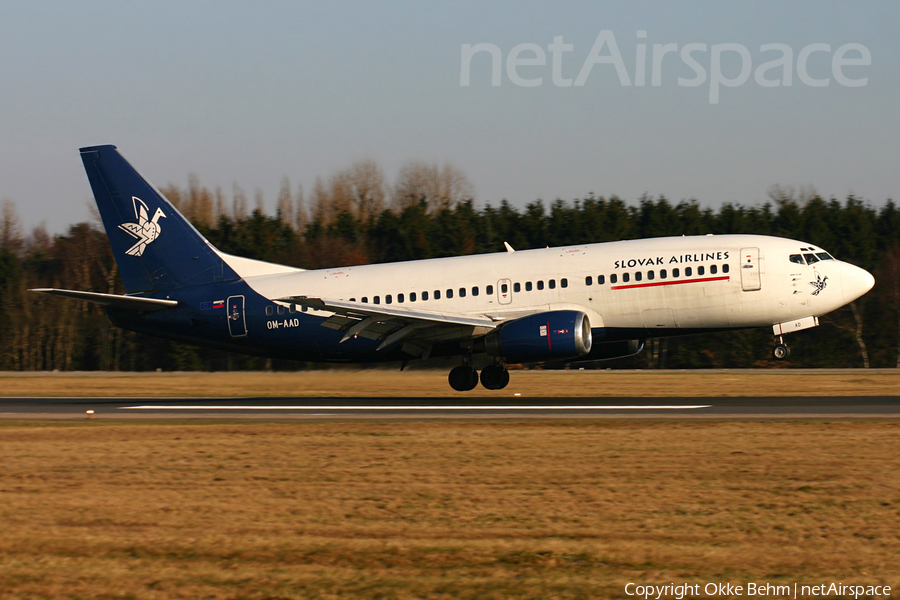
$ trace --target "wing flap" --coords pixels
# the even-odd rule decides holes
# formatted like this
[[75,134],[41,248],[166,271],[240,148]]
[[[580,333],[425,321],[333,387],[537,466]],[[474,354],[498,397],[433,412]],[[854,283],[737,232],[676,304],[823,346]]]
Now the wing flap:
[[429,325],[461,325],[494,328],[497,324],[488,317],[401,308],[387,306],[300,296],[293,296],[284,298],[279,298],[275,301],[303,306],[317,310],[329,311],[344,316],[359,319],[371,316],[382,322],[390,319],[394,319],[406,322],[418,321]]
[[176,307],[179,303],[175,300],[160,299],[132,296],[109,294],[72,290],[49,288],[36,288],[29,291],[59,296],[98,304],[111,307],[140,312],[152,312]]
[[274,300],[307,308],[335,313],[323,321],[323,326],[346,332],[343,341],[357,336],[382,342],[380,350],[401,342],[414,345],[416,340],[425,342],[427,347],[433,342],[471,339],[485,334],[498,325],[489,317],[410,309],[406,307],[396,307],[301,296],[291,296]]

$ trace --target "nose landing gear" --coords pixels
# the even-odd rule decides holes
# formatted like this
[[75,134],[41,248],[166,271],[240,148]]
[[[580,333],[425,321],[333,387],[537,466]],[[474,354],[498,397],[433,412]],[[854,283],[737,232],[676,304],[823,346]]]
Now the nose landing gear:
[[788,345],[784,342],[782,336],[777,336],[777,342],[773,349],[772,354],[775,359],[782,360],[788,358],[790,355],[790,349]]

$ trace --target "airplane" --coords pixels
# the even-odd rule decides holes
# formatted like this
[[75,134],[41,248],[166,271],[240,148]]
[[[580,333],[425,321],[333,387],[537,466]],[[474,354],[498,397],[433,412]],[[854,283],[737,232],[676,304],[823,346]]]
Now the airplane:
[[818,325],[818,318],[859,298],[874,286],[872,274],[806,242],[760,235],[711,235],[655,238],[516,251],[505,242],[505,252],[403,262],[307,270],[229,255],[215,248],[111,144],[81,148],[80,154],[127,293],[122,295],[50,288],[31,290],[103,305],[113,325],[137,332],[203,346],[275,358],[337,363],[401,362],[401,370],[410,360],[446,357],[460,361],[447,376],[453,390],[502,389],[509,383],[508,364],[556,361],[579,363],[629,356],[640,352],[646,339],[706,332],[773,327],[775,359],[788,358],[790,351],[782,336]]

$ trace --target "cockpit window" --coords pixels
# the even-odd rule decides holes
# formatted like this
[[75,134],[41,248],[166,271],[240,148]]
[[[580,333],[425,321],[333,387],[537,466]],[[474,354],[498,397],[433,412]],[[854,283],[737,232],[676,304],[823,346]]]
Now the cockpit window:
[[821,253],[816,253],[816,256],[821,260],[834,260],[832,256],[826,252],[819,252]]
[[805,264],[805,262],[801,254],[794,254],[789,257],[791,262],[793,263],[802,264],[800,265]]
[[817,256],[811,253],[806,253],[808,254],[804,254],[804,256],[808,264],[813,264],[817,262],[819,262],[820,259],[816,257]]

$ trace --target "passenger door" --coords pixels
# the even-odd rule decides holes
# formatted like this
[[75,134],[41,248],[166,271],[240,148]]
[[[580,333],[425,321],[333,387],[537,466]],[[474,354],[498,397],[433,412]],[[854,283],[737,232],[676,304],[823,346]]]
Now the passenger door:
[[247,335],[247,331],[245,313],[245,299],[242,294],[237,296],[230,296],[227,300],[227,316],[229,332],[232,337],[242,337]]
[[740,252],[741,263],[740,267],[742,287],[743,291],[756,291],[761,289],[761,281],[759,265],[759,248],[743,248]]

